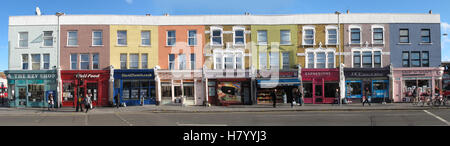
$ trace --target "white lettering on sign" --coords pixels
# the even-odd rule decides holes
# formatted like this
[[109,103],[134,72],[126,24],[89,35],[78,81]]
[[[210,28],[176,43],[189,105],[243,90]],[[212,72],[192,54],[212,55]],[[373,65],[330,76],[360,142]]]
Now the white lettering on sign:
[[94,74],[76,74],[75,77],[78,78],[99,78],[100,76],[100,74],[92,75]]
[[7,75],[8,79],[39,79],[37,78],[44,79],[51,79],[56,78],[56,74],[11,74],[13,75],[9,74]]

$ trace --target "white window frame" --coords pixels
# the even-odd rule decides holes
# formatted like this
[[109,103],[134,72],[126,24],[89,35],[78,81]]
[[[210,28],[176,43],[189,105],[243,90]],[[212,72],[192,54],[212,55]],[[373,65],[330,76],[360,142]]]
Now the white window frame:
[[[326,43],[324,44],[329,45],[338,45],[339,41],[339,36],[338,27],[334,25],[330,25],[326,26],[326,33],[325,37],[326,37],[325,39]],[[329,30],[334,30],[332,29],[336,30],[336,42],[335,44],[331,44],[329,41],[329,37],[330,33],[329,35]]]
[[33,64],[38,62],[33,62],[33,55],[39,55],[39,69],[36,70],[41,70],[42,68],[42,55],[40,54],[30,54],[31,58],[31,70],[35,70],[33,68]]
[[[315,40],[316,33],[315,26],[306,25],[308,26],[303,26],[302,29],[302,43],[304,46],[307,45],[315,45],[316,43],[316,38]],[[306,38],[306,30],[313,30],[313,44],[306,44],[305,40]]]
[[[74,70],[78,70],[78,63],[79,65],[78,60],[78,54],[76,53],[71,53],[70,56],[70,70]],[[73,63],[72,60],[72,55],[76,55],[77,56],[76,59],[77,59],[76,61],[77,67],[76,65],[75,69],[71,68],[73,67],[72,64]]]
[[[92,32],[92,46],[104,46],[103,39],[103,31],[101,30],[95,30],[93,31]],[[95,40],[94,42],[95,39],[100,39],[101,40],[101,44],[99,45],[94,44]],[[96,35],[93,35],[97,32],[100,32],[101,33],[101,37],[99,38],[94,36]]]
[[[176,46],[176,30],[167,30],[166,33],[166,46]],[[173,45],[169,45],[169,39],[175,39],[174,44]],[[168,36],[169,32],[173,31],[175,35],[174,37],[169,37],[169,34]]]
[[[258,60],[259,68],[260,70],[264,69],[268,69],[269,66],[267,62],[268,62],[269,59],[267,58],[269,57],[268,52],[258,52]],[[265,63],[265,68],[263,65],[262,67],[261,60],[261,54],[264,54],[265,56],[265,62],[264,65]]]
[[[371,42],[372,40],[372,44],[380,45],[384,45],[385,43],[385,35],[386,37],[385,32],[386,32],[384,26],[380,25],[372,25],[371,28],[372,32],[371,34],[372,38]],[[382,36],[383,38],[382,43],[375,43],[374,41],[375,37],[374,39],[374,32],[375,34],[374,30],[378,28],[381,28],[382,30],[383,36]]]
[[[93,70],[99,70],[100,68],[100,63],[99,65],[100,61],[99,63],[100,59],[100,56],[99,55],[101,54],[97,53],[93,53],[91,54],[92,58],[92,59],[91,63],[92,61],[91,65]],[[98,68],[94,68],[94,55],[97,55],[98,59],[98,61],[96,61],[98,65]]]
[[[281,62],[281,68],[284,69],[289,69],[290,67],[291,52],[287,51],[283,52],[281,52],[281,60],[282,64]],[[288,53],[286,54],[288,54],[288,68],[285,68],[284,64],[285,66],[284,58],[284,54]]]
[[[43,66],[42,64],[42,69],[46,70],[48,70],[51,68],[50,63],[51,62],[50,59],[50,53],[45,53],[43,54],[42,55],[42,60],[43,64],[42,62]],[[48,65],[48,68],[46,69],[45,66],[46,62],[45,61],[45,55],[48,55],[49,59],[48,57],[48,63],[47,61]]]
[[[291,30],[287,29],[283,29],[281,30],[280,31],[280,45],[292,45],[292,35]],[[289,43],[283,44],[282,41],[283,43],[282,38],[282,32],[284,31],[288,31],[289,33]]]
[[[246,34],[245,27],[241,26],[234,26],[233,29],[233,45],[236,46],[246,46]],[[244,40],[243,44],[236,44],[236,31],[243,31],[243,42]]]
[[[54,46],[54,42],[52,41],[54,41],[53,36],[53,31],[43,31],[43,39],[42,46],[45,47],[53,47]],[[52,45],[51,46],[47,46],[45,45],[45,41],[46,39],[50,39],[52,43]],[[52,35],[50,36],[45,36],[45,32],[52,32]]]
[[[188,46],[196,46],[199,44],[197,43],[198,41],[197,37],[198,31],[194,29],[192,30],[188,30],[187,33],[187,42]],[[189,32],[191,31],[195,31],[195,36],[194,37],[190,37]],[[194,43],[196,43],[192,45],[188,43],[190,42],[189,41],[190,39],[194,39],[195,40]]]
[[80,66],[80,70],[85,70],[87,69],[82,69],[81,63],[84,63],[84,61],[82,61],[82,55],[87,55],[88,57],[88,61],[87,61],[89,66],[87,70],[91,69],[91,68],[90,64],[91,66],[90,55],[89,53],[81,53],[79,56],[79,60],[80,58],[79,62]]
[[[223,41],[223,33],[224,35],[223,27],[219,26],[213,26],[211,27],[210,28],[210,40],[211,46],[223,46],[224,42]],[[220,30],[221,34],[220,36],[221,38],[221,44],[214,44],[213,40],[214,36],[213,35],[214,31],[218,31],[216,30]]]
[[[76,46],[74,47],[78,46],[79,42],[78,37],[78,31],[76,30],[71,30],[73,31],[68,31],[67,34],[67,46]],[[76,45],[71,45],[69,44],[69,40],[75,40],[76,38]],[[72,32],[76,32],[76,37],[75,38],[71,38],[69,34]]]
[[[119,54],[120,68],[121,69],[129,69],[128,62],[128,58],[129,58],[127,53],[122,53],[120,54]],[[122,61],[122,55],[125,55],[126,56],[125,61]],[[122,63],[125,62],[125,68],[122,68]]]
[[[116,34],[117,32],[117,46],[127,46],[128,45],[127,34],[128,36],[128,31],[126,30],[117,30]],[[125,34],[124,38],[119,38],[119,32],[125,32]],[[124,39],[125,40],[125,44],[119,44],[119,39]]]
[[[175,65],[176,61],[176,54],[168,54],[168,69],[171,70],[175,70],[176,66],[175,67],[176,63]],[[173,59],[174,57],[173,61],[170,61],[170,55],[173,55]],[[170,66],[171,62],[173,64],[173,68],[171,68],[171,64]]]
[[381,54],[381,58],[380,58],[381,60],[380,62],[381,66],[382,69],[383,65],[383,53],[382,48],[352,48],[351,51],[351,65],[352,63],[351,67],[354,68],[354,64],[353,61],[354,63],[353,56],[355,51],[359,51],[361,56],[360,57],[361,61],[360,59],[360,68],[364,68],[363,63],[363,52],[371,52],[372,54],[372,67],[370,68],[375,68],[374,64],[375,64],[374,52],[379,51]]
[[[152,42],[151,44],[151,30],[142,30],[141,33],[141,41],[140,45],[143,46],[151,46]],[[148,32],[149,36],[148,35],[149,44],[144,44],[141,42],[145,39],[142,37],[143,32]]]
[[[131,53],[128,55],[130,59],[129,60],[129,69],[139,69],[140,55],[137,53]],[[135,60],[134,62],[133,59],[136,59],[136,58],[132,58],[132,56],[137,56],[137,58],[136,62]],[[135,66],[133,66],[133,63],[137,63],[137,65]]]
[[[18,48],[28,48],[29,46],[29,32],[18,32]],[[26,40],[23,40],[21,39],[21,35],[22,33],[26,33],[26,35],[27,33],[26,42],[27,46],[20,46],[20,42],[23,41],[25,41]]]
[[[28,70],[30,69],[30,65],[31,59],[29,58],[31,58],[30,54],[22,54],[21,56],[22,68],[21,66],[22,70]],[[28,59],[26,63],[28,63],[27,64],[27,68],[25,69],[24,69],[24,65],[22,65],[26,62],[22,61],[24,60],[23,57],[25,55],[26,55]]]
[[329,52],[333,52],[334,55],[333,66],[332,68],[336,68],[336,58],[338,55],[336,53],[336,49],[334,48],[322,48],[316,49],[312,48],[309,48],[305,49],[305,68],[308,68],[309,59],[308,58],[308,53],[313,53],[314,57],[314,68],[317,68],[317,53],[325,53],[325,68],[323,69],[330,68],[328,65],[329,63],[328,58],[328,54]]
[[[214,65],[214,69],[226,69],[225,66],[225,57],[228,55],[232,57],[232,63],[233,69],[244,69],[245,58],[244,51],[239,49],[237,50],[213,50],[214,57],[213,61]],[[242,58],[240,64],[241,64],[241,68],[237,68],[237,63],[236,59],[239,55]],[[221,61],[220,68],[217,67],[217,62],[216,60],[218,57]]]
[[[224,54],[223,56],[222,52],[218,52],[214,51],[214,56],[213,54],[214,58],[213,60],[214,64],[214,69],[224,69],[224,58],[223,60]],[[217,59],[220,59],[220,68],[218,68],[217,63]]]
[[[357,25],[350,25],[348,29],[349,35],[349,44],[356,44],[360,45],[363,44],[362,28],[361,26]],[[352,43],[352,34],[351,29],[357,29],[361,30],[359,32],[360,39],[360,43]]]
[[[141,55],[140,53],[141,58],[140,62],[141,62],[140,68],[143,69],[148,69],[149,65],[148,64],[148,53],[142,53]],[[145,62],[143,56],[146,56]],[[144,65],[145,63],[146,67],[144,68],[143,64]]]
[[[261,45],[266,46],[268,45],[268,39],[269,35],[268,34],[268,30],[257,30],[257,45]],[[263,31],[267,32],[266,33],[266,38],[265,42],[261,42],[260,40],[259,33]]]
[[[178,54],[178,56],[176,60],[178,59],[178,70],[187,70],[187,62],[186,64],[187,59],[187,55],[185,54]],[[184,63],[183,60],[180,58],[182,58],[184,59]],[[180,66],[183,64],[185,66]],[[184,56],[184,57],[180,57],[180,56]],[[182,67],[184,68],[181,68]]]

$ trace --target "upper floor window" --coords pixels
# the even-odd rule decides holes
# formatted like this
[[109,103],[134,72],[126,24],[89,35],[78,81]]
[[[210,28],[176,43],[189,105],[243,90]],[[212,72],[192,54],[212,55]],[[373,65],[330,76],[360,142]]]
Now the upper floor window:
[[223,69],[222,66],[222,54],[220,53],[218,53],[214,55],[215,57],[215,69]]
[[429,52],[427,51],[423,51],[422,54],[422,59],[421,57],[422,61],[422,67],[429,67]]
[[334,60],[335,57],[334,52],[328,52],[327,55],[328,65],[327,63],[329,69],[330,68],[334,68],[335,64],[334,65],[335,59]]
[[118,42],[117,40],[118,44],[118,45],[125,46],[127,45],[127,31],[117,31],[117,36]]
[[258,45],[266,45],[268,44],[267,31],[265,30],[261,30],[257,31],[257,37]]
[[431,43],[430,33],[430,29],[422,29],[421,32],[421,37],[422,43]]
[[49,69],[50,67],[50,54],[43,54],[43,66],[44,64],[43,69]]
[[409,67],[410,65],[409,61],[410,57],[409,56],[409,52],[404,51],[403,53],[402,51],[402,66],[405,67]]
[[143,69],[147,69],[148,67],[148,54],[144,53],[146,54],[141,54],[141,68]]
[[337,44],[337,30],[335,29],[328,29],[327,31],[327,35],[328,39],[327,37],[327,43],[325,44]]
[[89,54],[80,54],[80,69],[84,70],[88,70],[90,67],[89,58]]
[[175,55],[173,54],[169,54],[169,70],[174,70],[175,68]]
[[315,61],[314,63],[315,59],[314,60],[315,56],[313,52],[310,52],[308,53],[307,54],[308,58],[307,56],[308,60],[308,64],[307,68],[314,68]]
[[278,69],[280,68],[279,53],[278,51],[274,51],[276,52],[271,52],[270,55],[270,69]]
[[149,46],[151,45],[150,40],[150,31],[141,31],[141,45],[144,46]]
[[376,44],[383,44],[384,41],[383,38],[384,40],[383,35],[383,28],[374,28],[373,31],[373,43]]
[[355,51],[354,53],[353,51],[353,67],[356,68],[360,68],[361,66],[361,55],[359,51]]
[[78,35],[77,31],[69,31],[68,34],[68,44],[66,45],[71,46],[77,46],[78,44]]
[[28,32],[20,32],[19,35],[19,47],[22,48],[27,48],[28,46]]
[[358,28],[352,28],[351,31],[351,43],[354,44],[360,44],[361,42],[361,38],[360,29]]
[[184,54],[179,54],[178,56],[179,70],[185,70],[186,68],[186,55]]
[[71,69],[74,70],[78,69],[78,59],[77,54],[70,54],[71,65]]
[[374,54],[374,67],[378,68],[381,67],[381,52],[379,51],[375,51]]
[[412,53],[411,51],[411,67],[420,67],[421,65],[421,61],[420,52],[413,51]]
[[362,54],[362,61],[363,67],[367,68],[371,68],[372,66],[372,52],[370,51],[364,51]]
[[29,64],[28,66],[29,62],[29,55],[27,54],[22,54],[22,69],[24,70],[28,70],[29,66],[28,68]]
[[195,68],[195,63],[196,65],[195,58],[195,54],[192,53],[190,56],[190,60],[191,70],[194,70]]
[[243,69],[243,54],[242,53],[238,53],[237,55],[236,53],[236,62],[235,60],[236,64],[236,69]]
[[282,59],[283,63],[282,61],[283,65],[283,69],[289,69],[290,67],[290,61],[289,63],[290,59],[290,52],[283,52],[282,55]]
[[234,69],[235,65],[234,64],[234,54],[230,53],[225,53],[224,56],[224,68],[227,69]]
[[259,55],[259,65],[260,69],[267,69],[267,53],[265,52],[260,52]]
[[41,58],[40,54],[33,54],[31,55],[32,61],[32,70],[40,70],[41,62]]
[[195,30],[189,30],[188,33],[188,44],[189,46],[193,46],[197,45],[197,31]]
[[123,69],[127,69],[127,54],[120,54],[120,68]]
[[93,69],[99,69],[99,54],[98,53],[94,53],[93,55],[92,53],[92,63]]
[[44,44],[42,44],[46,47],[50,47],[53,46],[53,31],[44,31],[44,37],[43,35]]
[[167,36],[166,40],[167,44],[165,45],[170,46],[175,46],[176,40],[176,31],[167,31]]
[[281,38],[279,39],[281,40],[280,43],[282,45],[290,45],[291,43],[291,35],[290,30],[281,30],[280,33]]
[[215,45],[222,45],[222,30],[220,29],[214,29],[212,32],[212,44]]
[[409,30],[407,29],[400,29],[400,43],[409,43]]
[[93,31],[93,35],[92,42],[93,44],[91,45],[95,46],[99,46],[103,45],[102,38],[102,31]]
[[130,54],[130,69],[138,69],[139,67],[139,54]]
[[320,52],[316,53],[316,68],[326,68],[326,56],[325,52]]
[[304,45],[314,45],[314,29],[305,29],[304,32]]
[[234,35],[234,44],[237,45],[244,45],[245,43],[245,36],[244,36],[245,34],[243,29],[237,29],[239,30],[235,30]]

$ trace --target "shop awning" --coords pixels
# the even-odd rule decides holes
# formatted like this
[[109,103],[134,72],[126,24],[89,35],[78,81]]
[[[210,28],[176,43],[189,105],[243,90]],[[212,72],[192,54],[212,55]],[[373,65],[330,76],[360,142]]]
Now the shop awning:
[[262,80],[257,80],[257,82],[261,89],[262,88],[273,88],[277,86],[300,86],[301,81],[298,79],[274,79],[270,80],[268,79],[264,79]]

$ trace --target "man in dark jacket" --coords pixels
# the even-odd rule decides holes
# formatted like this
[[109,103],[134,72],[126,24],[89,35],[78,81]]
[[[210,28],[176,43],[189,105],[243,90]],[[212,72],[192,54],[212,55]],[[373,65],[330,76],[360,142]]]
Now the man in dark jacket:
[[270,94],[272,98],[273,102],[273,107],[276,108],[276,102],[277,94],[276,96],[277,90],[276,88],[274,91],[275,92],[273,92]]
[[119,95],[120,97],[120,92],[117,93],[119,94],[116,94],[115,98],[114,96],[116,103],[116,108],[119,108],[120,104],[120,100]]
[[335,104],[333,103],[338,104],[339,104],[340,100],[340,97],[339,88],[336,88],[335,97],[335,102],[332,103]]
[[363,107],[365,103],[368,103],[370,107],[371,105],[369,101],[369,96],[371,96],[370,92],[368,88],[366,88],[364,94],[364,98],[365,96],[363,103]]

